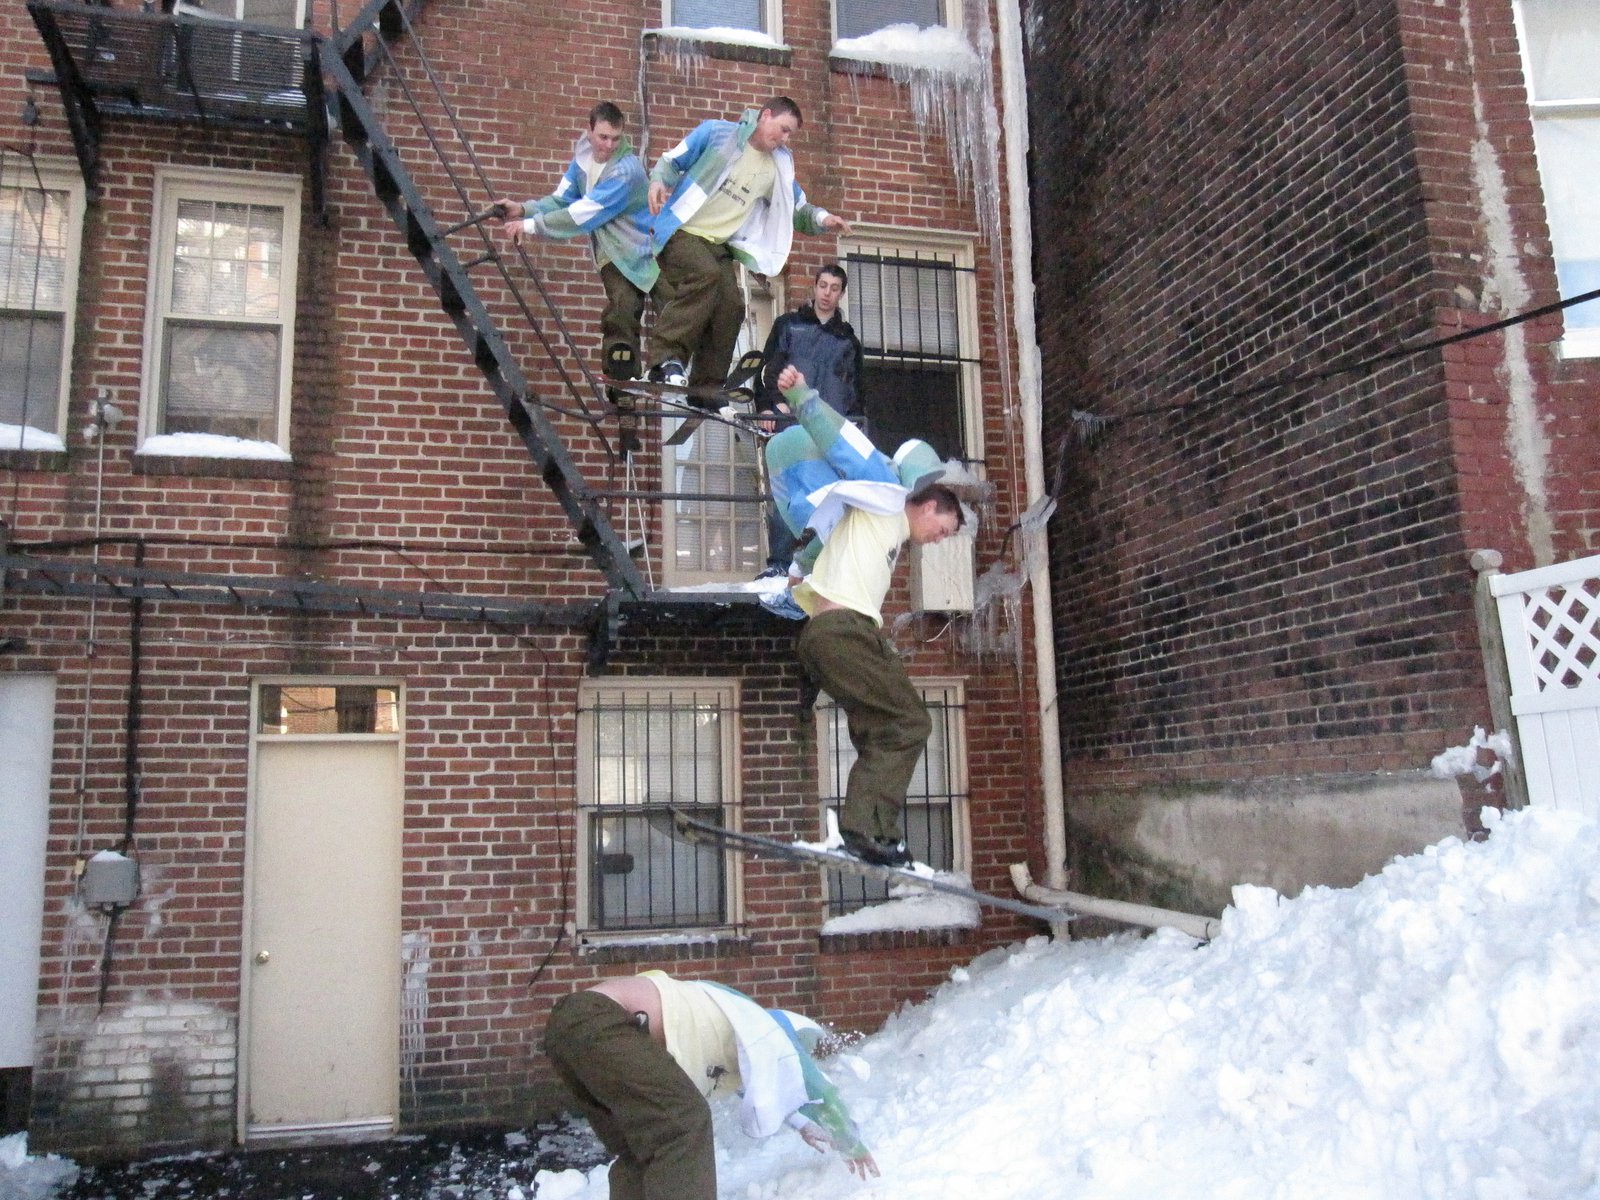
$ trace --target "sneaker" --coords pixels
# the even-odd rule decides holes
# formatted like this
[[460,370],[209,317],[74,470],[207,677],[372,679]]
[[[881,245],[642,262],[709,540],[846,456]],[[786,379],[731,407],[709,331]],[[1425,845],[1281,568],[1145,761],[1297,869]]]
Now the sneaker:
[[610,379],[621,381],[630,381],[636,378],[637,371],[636,356],[633,347],[623,342],[613,342],[606,348],[603,359],[603,372]]
[[762,580],[781,577],[787,577],[789,568],[785,565],[768,565],[755,579]]
[[845,852],[864,863],[895,868],[904,868],[910,866],[913,860],[907,851],[903,841],[863,835],[853,831],[843,830],[840,834]]
[[687,386],[687,374],[684,365],[676,359],[667,359],[650,369],[649,375],[650,381],[677,386]]

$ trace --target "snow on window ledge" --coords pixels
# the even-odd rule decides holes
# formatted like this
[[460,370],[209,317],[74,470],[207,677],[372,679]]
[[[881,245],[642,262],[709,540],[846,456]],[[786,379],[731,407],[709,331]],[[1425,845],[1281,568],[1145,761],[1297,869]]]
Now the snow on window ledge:
[[577,939],[577,950],[584,958],[601,964],[711,957],[729,957],[749,952],[751,944],[749,937],[734,929],[707,929],[653,934],[638,931],[610,933],[592,930],[580,933]]
[[975,75],[980,67],[978,56],[961,32],[940,25],[921,29],[909,23],[891,25],[867,35],[836,41],[830,52],[830,65],[847,69],[853,64],[889,68],[892,75],[900,70],[959,78]]
[[688,53],[717,58],[771,65],[788,66],[792,55],[792,49],[765,32],[735,27],[704,27],[668,26],[645,31],[645,36],[670,45],[662,47],[664,52],[674,54]]
[[249,440],[222,435],[195,433],[152,435],[141,443],[136,452],[140,456],[175,458],[215,458],[283,462],[293,461],[289,453],[275,443]]
[[982,922],[977,903],[962,897],[908,888],[905,895],[870,905],[825,921],[820,930],[821,935],[895,933],[912,931],[978,928]]
[[33,426],[0,423],[0,451],[31,451],[60,453],[66,450],[64,440],[57,434],[45,431]]

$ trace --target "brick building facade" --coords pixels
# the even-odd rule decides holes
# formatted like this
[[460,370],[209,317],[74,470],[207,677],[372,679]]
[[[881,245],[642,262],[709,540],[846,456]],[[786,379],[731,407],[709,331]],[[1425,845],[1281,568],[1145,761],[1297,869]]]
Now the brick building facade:
[[[1600,550],[1595,460],[1600,443],[1600,375],[1594,303],[1446,347],[1383,357],[1558,300],[1558,268],[1568,297],[1595,287],[1593,181],[1599,96],[1581,58],[1599,36],[1591,9],[1520,0],[1452,0],[1448,3],[1226,2],[1030,5],[1033,196],[1037,238],[1047,443],[1063,462],[1065,520],[1051,530],[1064,761],[1075,862],[1084,890],[1161,897],[1176,907],[1226,904],[1231,883],[1349,883],[1399,853],[1462,829],[1456,785],[1427,777],[1429,758],[1490,723],[1469,552],[1495,548],[1512,571]],[[1580,150],[1534,136],[1542,98]],[[1551,82],[1530,96],[1524,61]]]
[[[523,1118],[551,1098],[537,1041],[552,1000],[599,977],[654,967],[707,976],[845,1025],[868,1029],[981,950],[1034,931],[1026,922],[985,913],[980,927],[819,935],[822,918],[853,905],[812,872],[680,846],[661,830],[664,804],[693,804],[772,837],[814,836],[841,740],[827,710],[812,714],[791,649],[796,626],[736,597],[659,598],[665,584],[742,582],[760,569],[758,537],[711,499],[652,504],[643,492],[728,493],[750,483],[749,451],[707,423],[705,458],[662,463],[662,419],[641,417],[643,450],[622,457],[615,413],[594,419],[598,283],[584,246],[538,243],[507,282],[474,264],[480,299],[548,424],[610,523],[605,535],[648,586],[630,596],[547,485],[564,468],[533,463],[485,374],[496,342],[464,335],[431,265],[487,248],[468,219],[497,195],[540,196],[553,187],[594,100],[618,100],[649,163],[693,126],[781,92],[806,110],[795,159],[811,198],[855,222],[852,237],[798,237],[787,274],[751,304],[767,318],[807,297],[816,266],[845,258],[857,328],[879,311],[867,354],[879,376],[918,371],[997,491],[974,551],[980,569],[1016,552],[1003,533],[1026,502],[1004,225],[982,219],[979,197],[1010,215],[989,175],[959,187],[950,150],[964,130],[932,131],[893,72],[838,52],[829,0],[757,4],[769,36],[711,42],[650,33],[671,13],[650,5],[400,4],[301,12],[312,49],[373,23],[351,54],[367,62],[362,93],[439,228],[405,224],[339,129],[318,140],[320,66],[301,76],[296,47],[246,26],[47,0],[0,17],[0,105],[11,257],[6,351],[4,653],[0,659],[8,728],[27,731],[41,766],[39,970],[31,1061],[3,1063],[12,1111],[31,1084],[30,1134],[39,1148],[198,1146],[311,1130]],[[1042,864],[1039,702],[1031,626],[1017,616],[918,611],[903,574],[890,599],[894,634],[940,720],[920,792],[930,837],[984,889],[1003,890],[1010,862]],[[308,1096],[295,1076],[336,1043],[372,1069],[366,1093]],[[996,112],[988,5],[969,3],[961,20],[982,112]],[[138,897],[95,904],[80,882],[103,851],[137,860]],[[433,153],[428,136],[455,121],[472,147]],[[226,11],[283,26],[267,4]]]

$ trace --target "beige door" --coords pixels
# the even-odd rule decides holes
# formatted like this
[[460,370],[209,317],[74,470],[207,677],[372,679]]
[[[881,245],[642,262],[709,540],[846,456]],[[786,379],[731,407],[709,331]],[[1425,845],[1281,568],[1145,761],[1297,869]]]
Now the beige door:
[[397,1111],[401,973],[400,915],[401,771],[399,736],[264,738],[258,739],[251,851],[244,1122],[247,1139],[302,1138],[392,1128]]

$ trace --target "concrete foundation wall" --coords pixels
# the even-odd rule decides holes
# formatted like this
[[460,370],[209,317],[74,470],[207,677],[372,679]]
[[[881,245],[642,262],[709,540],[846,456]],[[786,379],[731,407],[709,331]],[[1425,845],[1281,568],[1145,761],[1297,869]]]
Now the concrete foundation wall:
[[1290,896],[1311,885],[1349,886],[1378,871],[1395,856],[1413,853],[1445,837],[1465,833],[1458,784],[1417,773],[1267,780],[1113,790],[1077,800],[1068,811],[1075,846],[1074,887],[1097,894],[1129,895],[1178,910],[1217,914],[1230,902],[1231,888],[1242,883],[1268,886]]

